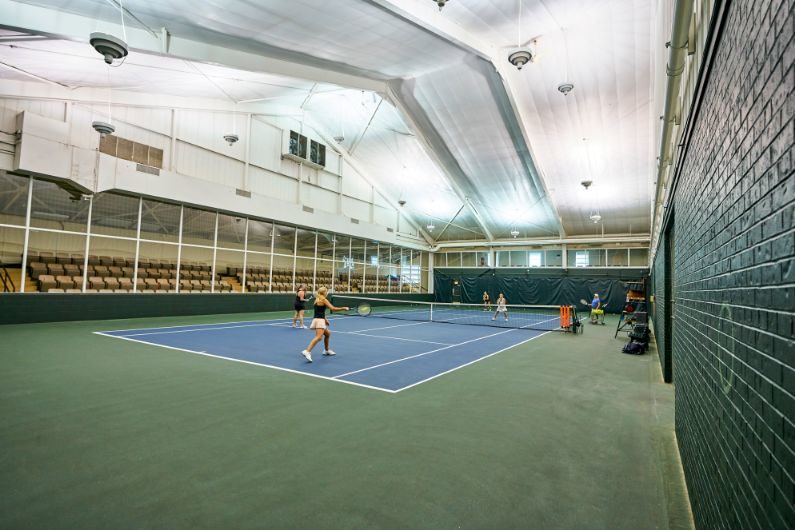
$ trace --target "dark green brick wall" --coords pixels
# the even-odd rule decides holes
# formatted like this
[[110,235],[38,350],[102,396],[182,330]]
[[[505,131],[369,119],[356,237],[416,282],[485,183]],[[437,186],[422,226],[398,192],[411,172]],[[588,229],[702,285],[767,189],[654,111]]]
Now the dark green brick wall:
[[650,290],[654,297],[654,302],[650,304],[651,310],[652,327],[657,345],[661,366],[665,381],[671,382],[672,377],[672,373],[666,373],[666,366],[668,363],[665,338],[666,313],[665,308],[666,297],[665,294],[665,275],[664,271],[666,255],[664,244],[660,244],[659,248],[655,254],[650,281]]
[[[795,176],[793,172],[795,116],[795,3],[791,0],[736,0],[726,4],[727,15],[686,156],[679,166],[679,182],[673,201],[674,220],[673,273],[675,310],[672,331],[673,379],[675,387],[676,431],[697,528],[776,529],[795,528],[795,342]],[[662,242],[654,260],[655,333],[659,342],[665,317],[660,311],[665,257]]]

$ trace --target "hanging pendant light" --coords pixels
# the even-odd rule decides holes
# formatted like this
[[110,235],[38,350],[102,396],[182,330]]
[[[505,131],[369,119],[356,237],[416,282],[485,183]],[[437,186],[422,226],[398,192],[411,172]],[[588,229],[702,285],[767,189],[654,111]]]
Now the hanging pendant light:
[[521,33],[522,13],[522,0],[519,0],[518,24],[517,35],[517,49],[511,53],[508,57],[509,62],[520,70],[521,70],[523,66],[529,62],[533,62],[534,58],[533,50],[522,47]]
[[108,99],[108,122],[96,120],[92,122],[92,128],[103,138],[115,132],[115,128],[112,123],[112,112],[111,108],[112,100],[112,87],[110,79],[110,65],[108,65],[108,88],[109,92]]

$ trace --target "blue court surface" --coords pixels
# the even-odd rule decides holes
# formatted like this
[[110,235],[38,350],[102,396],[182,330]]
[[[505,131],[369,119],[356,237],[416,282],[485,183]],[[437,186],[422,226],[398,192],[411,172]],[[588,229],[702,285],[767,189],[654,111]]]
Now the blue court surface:
[[543,335],[549,331],[427,322],[414,322],[355,316],[331,316],[331,349],[338,354],[332,357],[324,356],[322,341],[312,351],[314,363],[308,363],[300,353],[315,335],[313,330],[291,328],[291,319],[230,322],[217,324],[95,332],[100,335],[302,374],[394,393],[433,379]]

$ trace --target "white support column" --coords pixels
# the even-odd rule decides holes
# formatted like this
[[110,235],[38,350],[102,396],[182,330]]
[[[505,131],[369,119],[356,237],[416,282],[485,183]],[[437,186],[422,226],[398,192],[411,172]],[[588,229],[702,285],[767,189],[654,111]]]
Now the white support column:
[[316,291],[317,281],[317,262],[318,258],[317,253],[318,237],[318,233],[319,232],[315,231],[315,241],[313,254],[314,258],[313,263],[312,292]]
[[136,293],[137,291],[137,285],[140,251],[140,233],[141,229],[142,209],[143,199],[142,196],[139,200],[139,204],[137,220],[136,235],[135,261],[134,265],[133,284],[133,292]]
[[393,247],[394,246],[390,245],[389,254],[389,259],[388,257],[389,262],[388,269],[389,273],[389,277],[387,283],[387,292],[391,293],[392,291],[392,274],[391,274],[393,266],[392,257],[392,251]]
[[30,225],[32,201],[33,183],[32,177],[28,177],[28,187],[26,213],[25,229],[24,233],[23,250],[21,270],[20,292],[24,293],[26,286],[26,276],[27,258],[29,251],[29,241]]
[[89,207],[87,219],[86,232],[86,238],[84,256],[84,265],[81,292],[86,292],[88,255],[90,250],[91,227],[94,196],[92,195],[89,201]]
[[332,234],[332,278],[330,287],[332,292],[334,292],[336,279],[336,234]]
[[271,293],[273,292],[272,286],[273,284],[273,265],[274,257],[273,253],[274,249],[275,231],[275,224],[276,223],[272,222],[272,234],[271,239],[270,258],[270,262],[268,292]]
[[[348,237],[349,243],[347,252],[348,260],[347,275],[348,282],[347,291],[349,294],[351,291],[351,280],[352,274],[355,269],[355,266],[353,262],[352,255],[352,237]],[[351,265],[354,268],[350,268]]]
[[179,230],[178,239],[177,262],[176,289],[179,294],[181,287],[181,257],[182,245],[183,229],[184,209],[184,205],[180,205],[180,209]]
[[378,293],[380,292],[380,242],[376,246],[376,254],[377,258],[376,263],[376,271],[375,275],[376,283],[376,287],[375,292]]
[[367,246],[367,242],[368,241],[364,240],[363,252],[364,252],[363,256],[362,269],[362,274],[361,293],[366,293],[366,285],[367,265],[366,261],[367,253],[366,254]]
[[245,229],[244,240],[243,268],[241,287],[241,294],[246,293],[247,273],[247,264],[248,242],[249,223],[249,219],[250,218],[246,217]]
[[295,291],[296,283],[296,276],[297,254],[298,228],[294,228],[294,245],[293,254],[292,277],[292,284],[291,288]]
[[216,273],[217,246],[218,234],[219,216],[219,212],[216,211],[215,228],[214,232],[213,253],[213,257],[211,271],[211,293],[215,293],[214,292]]
[[435,257],[434,253],[428,252],[428,282],[427,291],[430,295],[434,293],[434,257]]
[[562,243],[561,248],[561,255],[562,263],[561,267],[565,270],[568,266],[567,251],[567,245]]

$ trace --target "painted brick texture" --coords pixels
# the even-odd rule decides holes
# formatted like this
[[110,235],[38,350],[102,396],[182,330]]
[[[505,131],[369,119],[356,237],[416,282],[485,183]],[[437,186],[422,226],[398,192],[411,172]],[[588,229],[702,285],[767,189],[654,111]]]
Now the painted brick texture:
[[[682,163],[679,185],[674,198],[673,309],[672,348],[675,391],[676,431],[697,528],[780,529],[795,528],[795,285],[795,91],[795,0],[734,0],[727,5],[728,14],[687,156]],[[656,309],[661,308],[664,254],[658,251],[653,269]],[[660,339],[665,315],[655,314],[655,334]]]

